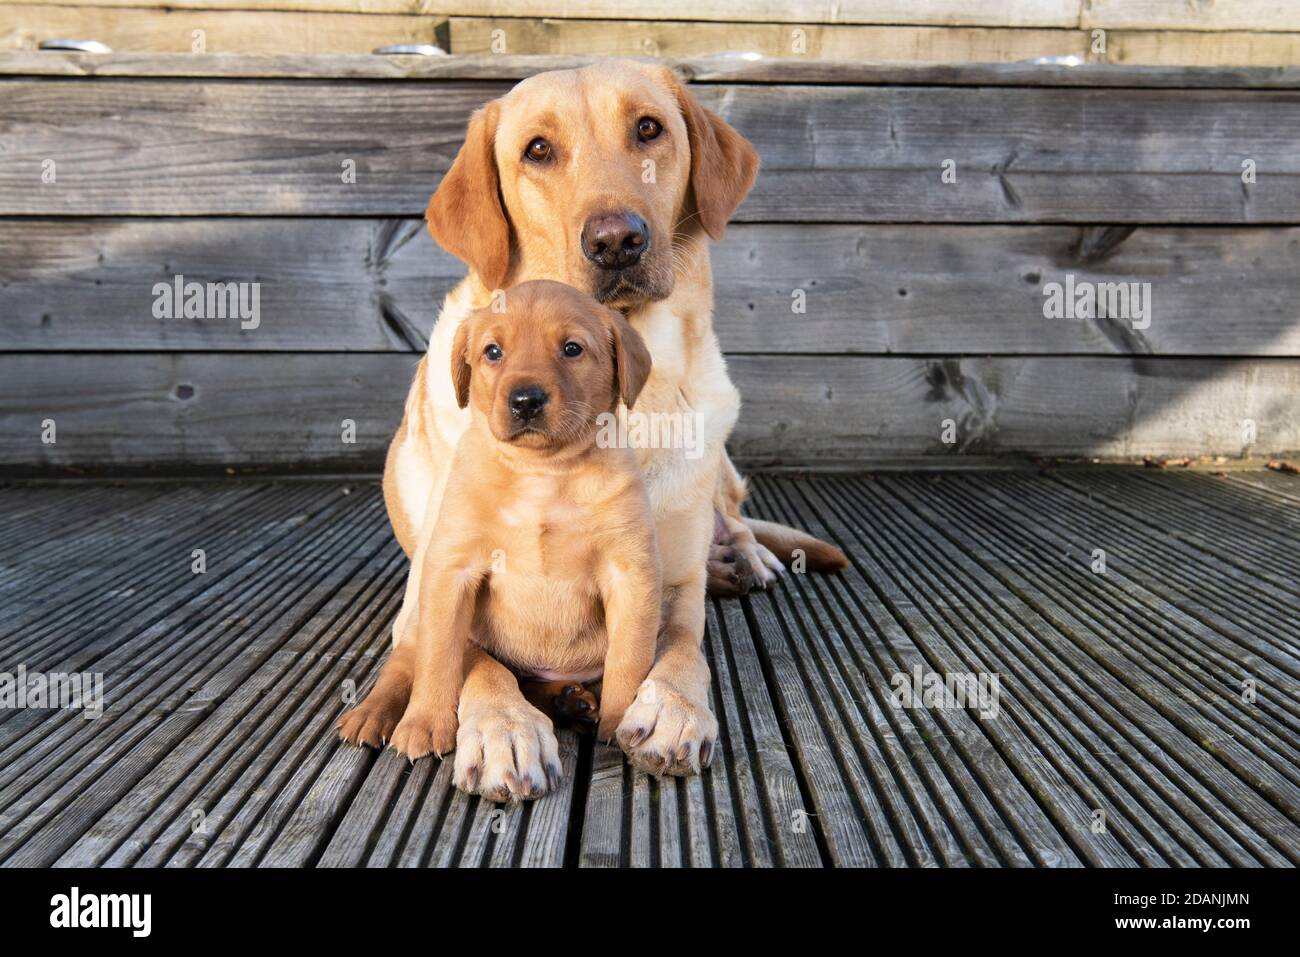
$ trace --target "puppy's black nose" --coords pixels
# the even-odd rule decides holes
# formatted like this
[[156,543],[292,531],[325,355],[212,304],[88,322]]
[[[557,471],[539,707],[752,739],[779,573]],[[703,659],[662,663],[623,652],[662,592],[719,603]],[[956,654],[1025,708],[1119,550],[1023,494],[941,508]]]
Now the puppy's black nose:
[[622,269],[637,263],[648,246],[650,239],[649,228],[642,217],[627,211],[610,213],[600,213],[588,219],[583,228],[581,238],[584,254],[592,262],[604,269]]
[[539,386],[526,386],[517,388],[511,391],[508,398],[509,407],[513,416],[525,422],[532,420],[541,413],[549,398],[545,390]]

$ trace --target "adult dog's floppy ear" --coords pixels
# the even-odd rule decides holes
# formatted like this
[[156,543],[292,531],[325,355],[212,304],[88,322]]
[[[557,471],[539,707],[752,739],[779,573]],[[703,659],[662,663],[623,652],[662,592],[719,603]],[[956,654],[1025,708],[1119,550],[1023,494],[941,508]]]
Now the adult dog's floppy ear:
[[471,375],[471,367],[468,353],[470,321],[467,317],[459,326],[454,336],[451,352],[451,373],[458,406],[462,410],[468,406]]
[[627,408],[631,409],[649,377],[652,366],[651,355],[642,337],[619,311],[612,309],[607,309],[614,350],[615,371],[619,397]]
[[701,224],[709,236],[715,240],[722,239],[728,221],[753,187],[759,168],[759,157],[751,143],[718,115],[702,107],[673,70],[665,69],[665,76],[676,97],[687,128],[691,157],[690,197]]
[[494,146],[499,107],[494,101],[472,115],[465,141],[450,168],[431,199],[426,212],[426,220],[432,236],[440,246],[467,264],[488,289],[501,288],[508,272],[510,253],[510,230],[500,197],[499,182]]

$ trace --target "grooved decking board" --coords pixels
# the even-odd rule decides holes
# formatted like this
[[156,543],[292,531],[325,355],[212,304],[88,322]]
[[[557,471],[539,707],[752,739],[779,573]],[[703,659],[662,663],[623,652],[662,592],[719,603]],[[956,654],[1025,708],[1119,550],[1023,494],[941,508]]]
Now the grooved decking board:
[[[1143,227],[1134,232],[1075,226],[737,224],[711,252],[715,281],[714,326],[725,353],[1126,354],[1230,356],[1300,355],[1300,326],[1295,323],[1294,277],[1300,270],[1300,229],[1276,227]],[[0,343],[2,351],[419,351],[425,344],[444,296],[464,275],[466,267],[434,244],[421,219],[226,218],[197,220],[159,219],[0,220],[7,319]],[[173,286],[178,273],[187,282],[257,282],[260,322],[244,329],[239,320],[155,319],[153,285]],[[1144,330],[1114,319],[1045,319],[1045,284],[1084,283],[1149,283],[1149,323]]]
[[[1288,91],[731,85],[698,87],[698,96],[754,142],[765,168],[736,218],[741,221],[869,222],[1300,223],[1300,94]],[[8,159],[0,174],[0,214],[85,216],[280,215],[419,216],[460,145],[469,113],[509,87],[495,82],[400,83],[384,86],[357,81],[98,80],[92,83],[16,78],[1,81],[0,144]],[[1242,183],[1244,160],[1256,163],[1257,182]],[[940,179],[947,160],[955,164],[956,182]],[[343,176],[346,161],[355,164],[355,182]],[[55,110],[61,121],[56,129],[46,121]],[[53,160],[56,179],[42,178]]]
[[[619,750],[561,731],[562,788],[532,805],[498,808],[454,790],[449,762],[406,760],[337,743],[332,726],[347,702],[366,691],[386,653],[406,571],[373,482],[254,481],[0,485],[4,609],[0,617],[0,669],[102,671],[107,710],[95,721],[67,711],[0,710],[0,865],[609,867],[790,866],[1295,866],[1300,861],[1300,562],[1290,555],[1300,520],[1300,478],[1276,472],[1202,473],[1105,468],[1024,472],[755,476],[752,511],[833,538],[853,557],[839,576],[789,574],[772,592],[708,603],[705,644],[721,737],[712,768],[696,778],[658,781],[628,767]],[[913,671],[998,675],[997,714],[948,707],[898,708],[894,688]],[[208,571],[194,574],[190,555],[202,546]],[[1105,548],[1106,570],[1094,571],[1095,548]]]
[[[852,465],[889,459],[1001,455],[1094,456],[1111,459],[1181,454],[1192,447],[1204,454],[1241,455],[1243,420],[1254,420],[1258,434],[1252,454],[1284,455],[1300,448],[1300,359],[1273,357],[1243,363],[1226,358],[1010,356],[951,358],[900,356],[739,356],[729,357],[728,372],[745,399],[729,445],[736,460],[749,465]],[[13,468],[309,468],[353,472],[379,469],[398,423],[417,357],[407,353],[304,353],[0,354],[0,459]],[[46,419],[57,423],[57,443],[41,441]]]

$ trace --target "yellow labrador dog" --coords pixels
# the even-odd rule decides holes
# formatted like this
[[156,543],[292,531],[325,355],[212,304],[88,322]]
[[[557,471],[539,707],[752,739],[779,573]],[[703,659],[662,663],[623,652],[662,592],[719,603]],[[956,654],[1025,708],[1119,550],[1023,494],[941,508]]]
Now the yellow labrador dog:
[[[759,160],[753,146],[722,119],[699,105],[673,70],[656,65],[614,60],[582,69],[534,75],[472,116],[464,145],[430,202],[426,218],[435,241],[469,265],[469,274],[447,297],[406,402],[404,419],[388,453],[384,482],[387,509],[398,541],[412,559],[403,606],[394,627],[394,643],[405,641],[419,615],[421,569],[426,562],[455,447],[470,422],[446,374],[458,328],[472,311],[490,305],[500,289],[535,278],[562,281],[623,312],[649,347],[654,366],[637,402],[637,415],[651,417],[650,429],[628,428],[628,436],[662,435],[654,423],[689,423],[691,444],[651,441],[636,450],[654,515],[663,571],[663,610],[654,666],[616,729],[617,740],[637,766],[655,774],[690,775],[711,761],[718,727],[708,701],[709,671],[702,649],[707,587],[723,594],[769,584],[797,549],[813,570],[844,567],[840,550],[794,529],[741,517],[744,485],[723,448],[740,408],[712,327],[713,294],[709,249],[755,182]],[[547,789],[546,765],[557,749],[551,720],[524,698],[517,675],[480,648],[467,654],[453,780],[465,791],[496,797],[536,796]],[[411,677],[389,662],[371,694],[346,718],[345,739],[377,747],[388,739],[405,712]]]

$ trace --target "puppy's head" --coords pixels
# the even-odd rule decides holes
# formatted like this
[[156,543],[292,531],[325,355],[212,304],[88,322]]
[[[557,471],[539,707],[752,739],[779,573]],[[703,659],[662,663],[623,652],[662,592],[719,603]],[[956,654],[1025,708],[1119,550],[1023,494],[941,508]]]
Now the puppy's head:
[[538,279],[507,289],[495,304],[473,312],[458,328],[452,348],[451,371],[460,408],[472,406],[476,424],[488,428],[495,439],[515,446],[549,452],[591,442],[598,427],[597,416],[615,410],[621,401],[631,408],[650,374],[651,359],[643,339],[621,314],[573,288],[557,282]]
[[464,145],[428,206],[427,221],[437,243],[466,262],[489,290],[532,279],[555,279],[587,292],[606,304],[627,307],[668,297],[675,283],[674,246],[702,231],[716,240],[754,183],[759,159],[751,144],[720,117],[701,106],[671,68],[627,61],[607,61],[578,70],[548,72],[529,78],[472,116]]

